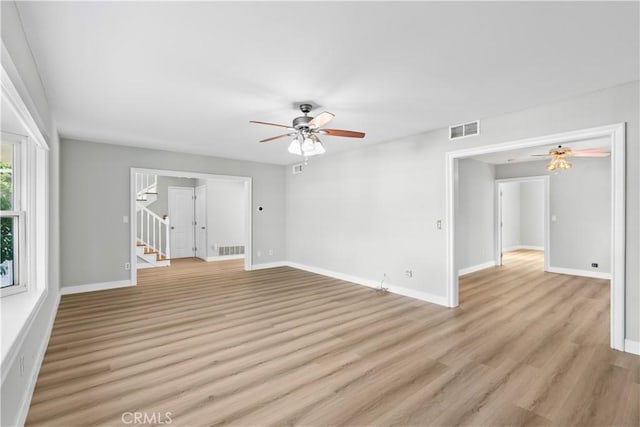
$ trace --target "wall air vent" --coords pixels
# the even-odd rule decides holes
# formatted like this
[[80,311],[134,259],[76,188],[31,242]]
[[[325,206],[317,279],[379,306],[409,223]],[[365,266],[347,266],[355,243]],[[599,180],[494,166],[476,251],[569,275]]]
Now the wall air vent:
[[294,175],[302,173],[304,168],[304,166],[302,163],[300,164],[293,165],[292,170],[292,174]]
[[244,246],[218,246],[218,256],[240,255],[244,254]]
[[449,127],[449,139],[451,140],[463,138],[471,136],[479,135],[480,131],[480,126],[479,121],[474,121],[466,123],[452,126]]

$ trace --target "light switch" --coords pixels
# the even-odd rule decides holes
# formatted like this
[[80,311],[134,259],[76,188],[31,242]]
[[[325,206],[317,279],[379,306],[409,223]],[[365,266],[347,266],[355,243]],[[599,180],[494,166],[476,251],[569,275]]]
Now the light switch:
[[552,215],[551,217],[551,221],[554,222],[556,222],[557,218],[556,215]]
[[123,216],[123,223],[127,224],[129,221],[129,217],[127,216]]

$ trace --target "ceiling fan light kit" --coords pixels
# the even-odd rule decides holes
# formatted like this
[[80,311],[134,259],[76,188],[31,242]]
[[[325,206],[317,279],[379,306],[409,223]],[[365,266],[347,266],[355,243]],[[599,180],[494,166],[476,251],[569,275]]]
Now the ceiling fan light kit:
[[290,136],[294,137],[287,150],[292,154],[307,157],[323,154],[326,152],[324,146],[318,137],[317,134],[332,136],[336,136],[356,138],[362,138],[366,135],[361,132],[333,129],[320,129],[335,117],[333,113],[324,112],[313,118],[307,114],[312,110],[311,104],[302,104],[298,107],[304,115],[294,118],[291,126],[277,124],[259,121],[250,121],[250,123],[261,124],[287,128],[290,132],[288,133],[264,139],[259,142],[263,143]]

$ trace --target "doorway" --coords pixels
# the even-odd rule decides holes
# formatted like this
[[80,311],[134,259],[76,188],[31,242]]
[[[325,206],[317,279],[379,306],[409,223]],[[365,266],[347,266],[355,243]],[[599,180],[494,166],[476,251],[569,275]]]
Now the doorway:
[[[131,244],[130,255],[131,262],[130,279],[132,286],[137,285],[137,252],[139,248],[139,232],[154,236],[154,234],[141,229],[138,219],[141,202],[139,198],[141,190],[149,200],[157,197],[158,181],[141,182],[140,176],[155,176],[185,180],[191,180],[194,184],[189,184],[188,192],[176,193],[174,197],[174,204],[178,204],[178,199],[183,202],[185,209],[179,208],[176,213],[172,207],[172,215],[182,216],[183,229],[178,229],[179,234],[174,240],[179,240],[179,249],[177,254],[172,254],[167,258],[192,257],[196,256],[205,260],[205,250],[221,253],[220,257],[206,256],[206,261],[210,261],[214,258],[228,259],[232,252],[242,253],[244,271],[251,271],[252,260],[252,178],[248,177],[168,170],[139,168],[130,168],[130,219],[130,240]],[[234,246],[220,245],[208,235],[212,232],[201,218],[206,217],[213,200],[202,192],[205,186],[199,182],[217,182],[238,189],[239,208],[234,211],[234,226],[241,231],[234,234]],[[168,222],[171,226],[172,220],[169,211],[167,196],[161,213],[156,215],[155,223]],[[165,233],[156,233],[163,246],[167,244]],[[200,196],[202,203],[194,203]],[[145,221],[145,230],[150,222]],[[173,242],[169,242],[169,247],[173,248]],[[190,234],[187,228],[190,222]],[[150,203],[145,198],[144,203]],[[185,185],[181,183],[173,186]],[[192,222],[196,222],[195,228]],[[171,236],[171,230],[167,234]]]
[[550,205],[549,176],[532,176],[518,178],[496,179],[495,184],[496,215],[495,222],[495,255],[496,265],[504,265],[504,253],[516,250],[527,250],[542,251],[544,262],[544,271],[549,271],[550,249],[550,228],[549,224],[550,212]]
[[626,237],[625,218],[625,186],[626,182],[625,165],[625,151],[626,139],[624,123],[579,130],[557,134],[447,152],[445,156],[446,204],[446,239],[447,243],[446,262],[446,276],[447,306],[456,307],[459,303],[458,269],[456,263],[456,236],[455,232],[458,164],[459,160],[478,155],[493,153],[503,153],[524,148],[563,144],[569,144],[573,142],[597,138],[606,138],[611,143],[611,222],[610,229],[611,259],[610,310],[610,346],[615,349],[625,351],[625,241]]

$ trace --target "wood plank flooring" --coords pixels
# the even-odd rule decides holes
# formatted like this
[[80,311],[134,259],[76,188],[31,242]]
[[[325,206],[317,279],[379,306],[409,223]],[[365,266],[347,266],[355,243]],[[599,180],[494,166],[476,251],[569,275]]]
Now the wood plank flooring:
[[242,271],[242,261],[208,263],[192,260],[174,260],[171,267],[140,270],[138,287],[63,296],[26,423],[30,426],[63,426],[168,424],[177,426],[228,425],[380,426],[521,425],[640,425],[640,357],[609,349],[609,281],[542,272],[542,256],[533,250],[508,253],[503,267],[485,270],[460,278],[460,307],[450,309],[391,294],[379,295],[372,289],[286,267],[250,272]]

